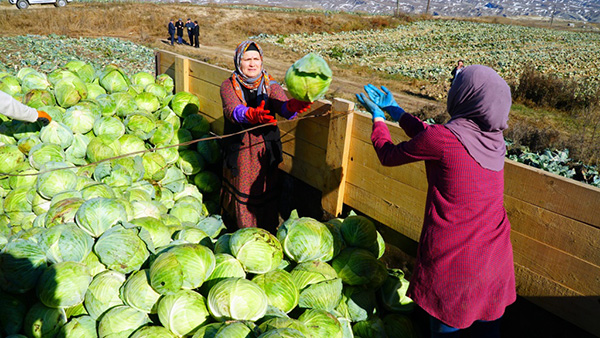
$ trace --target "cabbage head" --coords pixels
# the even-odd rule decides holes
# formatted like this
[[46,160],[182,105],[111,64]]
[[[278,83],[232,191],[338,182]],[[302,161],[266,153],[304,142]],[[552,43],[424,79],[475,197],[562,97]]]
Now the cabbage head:
[[4,281],[0,287],[4,290],[11,293],[23,293],[34,288],[39,278],[47,264],[46,254],[35,241],[24,239],[18,239],[8,242],[2,252],[2,258],[0,261],[0,269],[3,273],[3,277]]
[[277,269],[267,273],[256,275],[252,280],[264,290],[267,296],[270,305],[277,308],[286,313],[288,313],[298,305],[300,295],[299,290],[294,281],[290,273],[284,270]]
[[84,296],[84,305],[88,313],[92,319],[97,320],[107,311],[114,306],[123,305],[123,302],[120,297],[120,290],[125,281],[125,275],[119,272],[111,270],[104,270],[94,276]]
[[20,78],[10,75],[0,78],[0,90],[12,96],[14,96],[21,92]]
[[246,273],[241,264],[236,258],[228,254],[224,253],[215,253],[215,268],[211,274],[201,286],[201,290],[203,294],[208,294],[209,290],[215,285],[219,282],[225,279],[233,277],[242,278],[246,278]]
[[65,261],[50,265],[41,275],[36,288],[36,293],[41,302],[45,305],[52,308],[68,308],[82,303],[84,299],[85,293],[92,279],[92,277],[87,266],[81,263]]
[[332,78],[332,72],[324,59],[315,53],[309,53],[297,61],[286,71],[285,78],[285,83],[289,92],[292,97],[301,101],[313,102],[323,97],[329,88]]
[[168,74],[164,74],[164,73],[157,76],[155,82],[158,84],[163,86],[168,93],[172,93],[174,88],[174,80]]
[[156,313],[159,299],[161,295],[152,288],[149,283],[149,269],[143,269],[132,273],[127,279],[121,290],[121,298],[125,303],[127,305],[140,311],[147,313]]
[[197,328],[207,323],[210,318],[210,314],[207,308],[206,298],[195,291],[183,289],[172,295],[167,295],[161,298],[159,302],[157,311],[159,319],[162,325],[178,336],[186,336],[194,333]]
[[331,263],[332,266],[345,284],[352,285],[366,285],[374,282],[379,285],[384,281],[387,276],[387,271],[384,264],[378,260],[372,253],[367,250],[359,248],[350,247],[341,251],[339,255],[334,258]]
[[351,215],[344,219],[341,226],[341,232],[347,246],[369,249],[377,244],[377,232],[374,224],[367,217],[356,215]]
[[65,223],[50,228],[41,234],[39,244],[42,249],[46,253],[48,262],[57,263],[65,261],[82,262],[91,252],[94,241],[92,237],[72,223]]
[[29,153],[29,161],[32,167],[39,170],[45,163],[52,162],[62,162],[66,159],[66,154],[64,150],[59,145],[51,143],[41,143],[32,147]]
[[136,95],[134,99],[139,109],[140,109],[147,113],[151,113],[159,109],[161,105],[159,98],[152,93],[148,92],[143,92]]
[[33,305],[26,314],[24,322],[24,327],[23,331],[27,337],[34,338],[54,337],[60,329],[67,321],[65,310],[60,308],[51,308],[46,306],[40,302]]
[[58,337],[69,338],[73,338],[88,337],[92,338],[97,337],[96,324],[96,320],[87,315],[83,315],[78,317],[72,317],[66,325],[62,326],[58,334]]
[[38,109],[44,106],[50,106],[56,104],[56,100],[52,92],[46,89],[32,89],[27,91],[23,98],[23,103],[33,108]]
[[102,72],[99,77],[99,82],[102,87],[106,89],[108,93],[122,92],[126,91],[130,85],[130,81],[128,77],[123,70],[118,67],[114,65],[108,65]]
[[96,75],[96,71],[92,65],[80,60],[74,59],[67,62],[64,66],[64,68],[76,73],[78,77],[87,83],[91,83],[95,79]]
[[176,293],[180,288],[189,289],[199,288],[212,273],[215,268],[215,257],[212,251],[203,245],[187,243],[172,246],[159,254],[150,266],[150,284],[154,290],[163,295],[168,295]]
[[[299,321],[306,325],[312,337],[343,338],[343,331],[340,323],[337,318],[327,311],[316,309],[306,309],[298,318]],[[376,336],[380,338],[385,336]]]
[[75,218],[77,225],[83,230],[94,237],[99,237],[107,230],[119,222],[127,221],[127,214],[125,209],[122,204],[115,199],[97,197],[88,200],[83,203],[77,211]]
[[280,226],[277,232],[277,237],[280,242],[287,257],[298,263],[316,260],[325,260],[331,257],[334,250],[334,239],[332,234],[326,225],[314,219],[308,217],[296,218],[292,216]]
[[155,83],[155,79],[153,75],[147,72],[141,71],[136,73],[131,76],[131,81],[133,84],[141,86],[144,89],[147,85]]
[[74,190],[77,185],[77,176],[68,164],[63,162],[46,162],[40,169],[40,173],[36,181],[36,189],[39,194],[46,199],[50,199],[57,194],[65,191]]
[[88,93],[86,85],[82,80],[77,77],[72,78],[66,78],[59,81],[56,84],[54,88],[54,92],[58,105],[64,108],[68,108],[76,104],[80,101],[87,98]]
[[97,136],[101,135],[105,135],[111,138],[116,139],[122,137],[125,133],[125,127],[119,118],[112,116],[105,116],[99,118],[94,122],[93,127],[94,134]]
[[75,105],[70,107],[65,111],[64,116],[63,123],[68,127],[75,133],[85,134],[92,130],[94,122],[100,115],[100,113],[89,107],[81,105]]
[[0,163],[1,171],[5,173],[9,173],[16,169],[21,163],[25,162],[25,158],[24,154],[20,151],[18,146],[14,145],[5,145],[0,145]]
[[198,97],[193,94],[183,91],[182,91],[175,94],[171,100],[170,106],[177,116],[184,118],[189,115],[196,114],[199,112],[200,107],[200,103]]
[[148,325],[142,327],[134,332],[129,338],[178,338],[166,328],[161,326],[154,326]]
[[268,302],[267,294],[255,283],[249,280],[240,278],[229,278],[219,282],[209,290],[208,298],[208,308],[211,314],[217,321],[240,320],[256,321],[264,316],[267,310]]
[[131,334],[143,326],[150,322],[150,320],[147,314],[125,305],[117,306],[110,309],[103,315],[98,324],[98,337],[130,337]]
[[126,274],[139,270],[146,261],[150,254],[147,245],[140,236],[140,231],[135,228],[126,228],[121,225],[116,225],[103,233],[101,237],[97,240],[93,250],[100,260],[108,268]]
[[283,252],[280,244],[276,237],[266,230],[261,228],[250,227],[237,230],[233,234],[230,239],[230,248],[232,255],[238,259],[247,272],[259,274],[266,273],[277,268],[283,259]]
[[51,121],[48,125],[44,126],[40,131],[39,137],[42,142],[47,143],[53,143],[61,146],[62,149],[67,149],[72,143],[74,138],[73,133],[68,126],[60,122]]

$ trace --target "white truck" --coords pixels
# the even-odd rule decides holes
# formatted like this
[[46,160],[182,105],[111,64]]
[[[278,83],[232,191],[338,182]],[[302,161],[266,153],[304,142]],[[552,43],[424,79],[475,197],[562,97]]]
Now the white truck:
[[71,2],[73,0],[9,0],[9,3],[17,6],[17,8],[22,9],[27,9],[30,5],[39,4],[52,4],[56,7],[63,7],[67,5],[67,3]]

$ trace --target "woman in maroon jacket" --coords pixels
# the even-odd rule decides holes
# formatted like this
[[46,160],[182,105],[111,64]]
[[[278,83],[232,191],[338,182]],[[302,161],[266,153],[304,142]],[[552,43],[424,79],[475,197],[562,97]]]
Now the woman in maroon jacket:
[[[291,119],[308,109],[311,103],[293,99],[289,100],[282,88],[264,69],[262,49],[256,42],[248,40],[239,44],[234,55],[235,72],[222,83],[220,90],[225,120],[224,135],[237,134],[232,137],[226,137],[223,144],[224,160],[222,203],[227,218],[235,220],[238,228],[253,227],[262,227],[274,233],[278,224],[278,207],[279,191],[277,175],[278,164],[282,161],[282,152],[279,129],[276,125],[275,112],[287,119]],[[258,128],[254,128],[261,124],[265,124]]]
[[[365,86],[366,95],[358,93],[357,98],[373,115],[372,141],[381,163],[386,166],[395,166],[417,161],[425,161],[428,185],[425,215],[417,253],[416,263],[410,283],[408,295],[431,316],[431,337],[458,337],[461,329],[472,327],[471,337],[499,337],[499,319],[516,297],[512,248],[510,240],[510,225],[503,203],[505,145],[502,132],[507,126],[511,97],[509,86],[493,69],[479,65],[472,65],[463,69],[456,78],[448,94],[447,107],[452,119],[444,125],[429,125],[402,110],[385,87],[380,90],[372,85]],[[398,122],[411,140],[397,144],[392,143],[382,109]]]

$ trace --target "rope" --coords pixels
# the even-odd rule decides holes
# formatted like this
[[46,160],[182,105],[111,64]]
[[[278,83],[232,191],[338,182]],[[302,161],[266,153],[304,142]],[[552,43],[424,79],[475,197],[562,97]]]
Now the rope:
[[[237,132],[225,135],[217,135],[211,132],[214,136],[193,140],[177,144],[156,148],[142,150],[108,158],[83,165],[71,167],[65,167],[50,169],[34,173],[24,173],[16,174],[0,172],[0,180],[7,177],[24,176],[35,176],[51,172],[62,170],[70,170],[92,166],[105,162],[145,153],[176,147],[185,146],[200,142],[214,140],[221,140],[251,131],[273,125],[276,125],[276,123],[269,123],[254,126],[250,128]],[[290,120],[279,121],[277,124],[282,125],[307,119],[326,116],[330,114],[330,106],[325,105],[310,112],[303,116]]]

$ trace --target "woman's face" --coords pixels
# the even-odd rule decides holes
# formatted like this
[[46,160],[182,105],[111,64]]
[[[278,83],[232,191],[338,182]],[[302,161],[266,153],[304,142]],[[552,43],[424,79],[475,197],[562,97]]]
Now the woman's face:
[[253,78],[257,76],[261,73],[262,67],[262,60],[259,51],[246,51],[243,55],[241,60],[240,67],[241,72],[249,78]]

